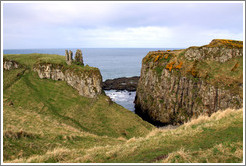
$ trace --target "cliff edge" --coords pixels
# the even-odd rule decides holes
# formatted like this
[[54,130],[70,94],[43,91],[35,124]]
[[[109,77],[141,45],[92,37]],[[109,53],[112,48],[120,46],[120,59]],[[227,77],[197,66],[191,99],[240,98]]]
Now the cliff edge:
[[197,117],[201,114],[206,114],[210,115],[214,112],[228,108],[233,108],[237,109],[243,107],[243,42],[241,41],[220,39],[215,39],[210,42],[210,44],[199,47],[191,47],[182,50],[164,51],[150,51],[142,61],[141,76],[138,85],[135,102],[136,112],[151,119],[152,121],[165,124],[179,124],[187,121],[194,117]]

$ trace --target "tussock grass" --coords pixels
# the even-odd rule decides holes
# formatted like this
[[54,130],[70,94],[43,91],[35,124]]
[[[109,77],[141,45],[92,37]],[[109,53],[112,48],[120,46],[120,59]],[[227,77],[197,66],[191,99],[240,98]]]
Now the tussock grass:
[[12,162],[45,162],[49,161],[64,162],[114,162],[112,163],[125,162],[147,162],[182,163],[231,163],[242,162],[243,156],[243,109],[236,110],[228,109],[227,110],[214,113],[211,117],[201,116],[175,129],[154,129],[147,135],[143,137],[133,137],[125,141],[119,142],[115,144],[103,146],[96,146],[86,149],[82,148],[76,149],[56,149],[47,152],[43,155],[39,155],[25,159],[21,158]]
[[242,162],[243,154],[243,148],[242,150],[243,145],[241,142],[237,142],[229,145],[224,144],[220,144],[216,145],[213,147],[204,151],[203,150],[193,151],[189,151],[182,148],[179,150],[175,152],[168,154],[168,157],[165,159],[158,162],[167,163],[222,163],[228,163],[234,160],[234,162]]

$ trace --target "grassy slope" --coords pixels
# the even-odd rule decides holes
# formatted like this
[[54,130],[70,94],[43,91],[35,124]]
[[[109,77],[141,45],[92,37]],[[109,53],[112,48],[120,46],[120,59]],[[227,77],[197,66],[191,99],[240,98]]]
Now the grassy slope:
[[15,61],[19,58],[19,62],[28,66],[23,75],[17,76],[18,73],[22,73],[23,69],[17,69],[9,71],[4,71],[4,142],[4,162],[115,162],[182,162],[242,162],[243,154],[243,113],[242,109],[237,111],[231,110],[216,113],[210,117],[202,117],[173,130],[165,130],[155,129],[150,125],[146,123],[129,111],[116,104],[108,105],[105,96],[101,96],[96,100],[86,98],[79,96],[75,90],[62,81],[56,81],[43,79],[39,79],[36,73],[30,70],[30,66],[34,61],[28,59],[29,63],[23,60],[26,56],[22,58],[16,56]]
[[231,163],[242,162],[243,158],[243,110],[231,110],[229,109],[225,111],[215,113],[210,117],[202,116],[174,130],[166,130],[156,129],[149,133],[147,136],[138,138],[133,138],[112,143],[111,145],[103,145],[85,149],[85,148],[72,149],[67,147],[62,147],[51,150],[42,155],[37,155],[26,159],[22,158],[12,161],[13,162],[66,162],[70,163],[77,162],[102,162],[125,163],[134,162],[132,163],[145,162],[143,163],[156,162],[158,163],[163,162],[171,163],[169,162],[183,162],[187,163],[191,162],[198,163]]
[[[35,154],[42,154],[49,150],[59,147],[78,148],[85,148],[100,145],[106,145],[133,137],[146,135],[153,127],[133,113],[114,103],[109,105],[106,101],[107,97],[103,95],[99,96],[98,99],[90,99],[78,95],[78,92],[68,85],[63,81],[55,81],[47,79],[40,79],[36,73],[32,71],[32,65],[41,60],[53,63],[61,63],[65,65],[64,61],[64,57],[56,55],[45,55],[36,54],[32,55],[12,55],[4,56],[5,58],[14,60],[26,66],[24,68],[8,71],[4,71],[4,131],[4,160],[9,160],[21,157],[28,157]],[[17,75],[25,70],[24,74]],[[88,66],[84,68],[90,69]]]

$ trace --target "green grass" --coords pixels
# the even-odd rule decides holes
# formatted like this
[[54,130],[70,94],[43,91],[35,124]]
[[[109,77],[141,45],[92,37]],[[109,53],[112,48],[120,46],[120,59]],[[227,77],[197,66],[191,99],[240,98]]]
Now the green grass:
[[155,67],[155,70],[158,76],[159,77],[160,77],[164,68],[164,66],[159,66]]
[[199,163],[215,163],[219,162],[226,163],[238,163],[242,162],[243,156],[243,110],[231,110],[229,109],[222,112],[218,112],[209,117],[203,116],[179,127],[178,129],[168,130],[155,129],[146,136],[137,138],[133,137],[133,138],[112,143],[113,144],[105,146],[99,145],[92,148],[71,148],[63,147],[49,151],[42,155],[33,156],[26,159],[22,157],[14,162],[92,162],[121,163],[143,163],[158,162],[156,163],[165,162],[170,163],[174,162],[183,163],[188,163],[192,162]]
[[8,54],[4,55],[4,58],[7,59],[16,61],[26,66],[32,67],[35,63],[40,62],[47,62],[57,64],[61,64],[65,65],[66,64],[65,60],[65,56],[49,54],[42,54],[34,53],[32,54]]
[[[103,95],[93,99],[80,96],[76,90],[69,86],[63,81],[56,81],[48,79],[40,79],[37,74],[31,67],[42,59],[46,59],[48,63],[63,64],[64,58],[57,55],[36,55],[28,55],[7,55],[8,59],[12,58],[24,66],[21,68],[3,72],[3,138],[3,158],[5,163],[14,162],[39,162],[43,163],[60,162],[70,163],[79,162],[127,163],[172,162],[242,162],[243,150],[243,110],[227,110],[223,112],[218,112],[209,117],[203,116],[173,130],[165,130],[157,129],[150,124],[144,121],[133,113],[114,103],[111,104],[107,102],[107,97]],[[58,57],[58,60],[52,59]],[[74,66],[70,66],[72,70]],[[90,70],[89,66],[86,70]]]
[[[38,62],[45,59],[49,63],[58,62],[63,64],[63,57],[59,56],[34,54],[34,55],[8,55],[7,58],[16,61],[25,66],[25,67],[8,71],[4,71],[4,120],[4,132],[16,133],[9,137],[4,137],[4,160],[8,160],[15,159],[21,156],[26,157],[37,154],[39,155],[58,147],[92,147],[98,145],[109,145],[115,142],[121,142],[117,138],[127,139],[133,137],[138,137],[146,135],[154,126],[144,121],[138,116],[115,103],[109,104],[105,95],[101,95],[94,99],[83,97],[79,95],[77,91],[70,86],[64,81],[56,81],[48,79],[40,79],[37,73],[32,70],[32,66]],[[95,69],[88,66],[82,67],[71,65],[66,68],[83,72]],[[26,138],[26,137],[15,139],[14,135],[21,131],[26,132],[32,135],[38,135],[34,138]],[[58,60],[52,59],[58,57]]]

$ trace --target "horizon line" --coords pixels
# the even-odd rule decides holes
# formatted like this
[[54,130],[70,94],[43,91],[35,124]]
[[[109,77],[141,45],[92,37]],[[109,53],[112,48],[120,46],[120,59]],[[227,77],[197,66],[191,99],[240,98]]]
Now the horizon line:
[[151,48],[149,49],[156,48],[154,49],[158,48],[162,48],[164,49],[168,48],[177,49],[188,48],[186,47],[75,47],[71,48],[67,47],[69,48],[13,48],[1,49],[4,50],[17,50],[32,49],[89,49],[87,48],[92,49],[147,49]]

